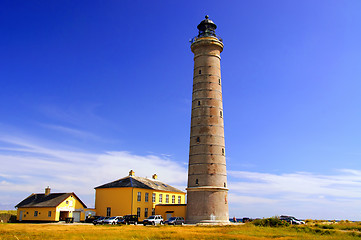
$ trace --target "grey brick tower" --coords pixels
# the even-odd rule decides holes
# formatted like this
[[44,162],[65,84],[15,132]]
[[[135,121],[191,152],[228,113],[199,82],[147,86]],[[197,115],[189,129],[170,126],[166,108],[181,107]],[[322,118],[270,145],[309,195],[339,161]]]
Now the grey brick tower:
[[222,41],[215,33],[216,25],[206,15],[206,19],[201,22],[197,27],[199,31],[199,35],[192,40],[191,49],[194,54],[194,66],[193,83],[192,106],[190,142],[187,196],[187,215],[186,219],[187,223],[207,223],[216,224],[229,222],[227,191],[228,193],[227,183],[224,132],[223,115],[220,61],[220,54],[223,49],[223,45]]

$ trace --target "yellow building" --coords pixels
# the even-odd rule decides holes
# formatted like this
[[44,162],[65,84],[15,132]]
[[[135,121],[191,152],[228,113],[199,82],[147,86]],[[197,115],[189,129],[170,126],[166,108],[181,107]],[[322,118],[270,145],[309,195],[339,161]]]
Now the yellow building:
[[172,205],[166,204],[157,204],[155,207],[155,211],[157,215],[162,215],[165,220],[169,219],[171,217],[181,217],[185,218],[186,214],[186,209],[187,205],[185,204],[170,204]]
[[[130,214],[134,215],[138,215],[139,221],[142,221],[151,215],[160,214],[156,212],[156,207],[158,204],[163,205],[167,205],[175,207],[185,204],[185,197],[186,193],[178,189],[157,180],[157,176],[155,173],[151,179],[135,176],[133,171],[130,171],[128,176],[118,180],[96,187],[95,207],[97,215],[104,216],[122,216]],[[162,206],[162,211],[165,215],[161,214],[166,221],[167,218],[167,208]],[[180,216],[185,217],[185,211],[179,211]],[[174,210],[169,210],[174,212]]]
[[75,222],[79,222],[84,220],[85,216],[85,212],[86,206],[74,193],[50,193],[50,189],[49,187],[45,189],[45,194],[37,194],[33,193],[28,197],[15,206],[17,209],[17,219],[20,221],[39,221],[43,222],[64,221],[68,218],[73,218]]

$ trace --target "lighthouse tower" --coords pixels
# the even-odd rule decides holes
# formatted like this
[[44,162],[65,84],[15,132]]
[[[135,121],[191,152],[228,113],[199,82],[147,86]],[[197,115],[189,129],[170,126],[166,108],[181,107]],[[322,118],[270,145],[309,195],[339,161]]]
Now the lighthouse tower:
[[197,27],[199,31],[199,35],[192,40],[191,49],[194,54],[194,66],[193,83],[192,106],[190,142],[187,196],[187,223],[207,223],[216,224],[229,222],[227,191],[228,193],[227,183],[224,132],[222,96],[222,86],[220,66],[220,54],[223,49],[223,45],[222,41],[215,33],[216,26],[207,16]]

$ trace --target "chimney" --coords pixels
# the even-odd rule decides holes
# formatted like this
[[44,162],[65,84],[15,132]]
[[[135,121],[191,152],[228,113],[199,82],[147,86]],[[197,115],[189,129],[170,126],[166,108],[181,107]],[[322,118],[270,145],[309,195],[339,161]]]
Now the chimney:
[[134,176],[135,174],[136,173],[132,170],[129,171],[129,176]]
[[49,186],[46,188],[45,189],[45,196],[48,196],[49,195],[51,190]]
[[152,177],[155,181],[158,177],[157,174],[153,174]]

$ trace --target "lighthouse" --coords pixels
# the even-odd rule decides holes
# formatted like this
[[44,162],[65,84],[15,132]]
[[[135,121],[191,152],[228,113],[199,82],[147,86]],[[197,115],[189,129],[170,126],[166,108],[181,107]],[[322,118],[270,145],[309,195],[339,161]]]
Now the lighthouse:
[[222,81],[221,77],[220,54],[223,50],[223,43],[221,38],[216,35],[215,30],[217,26],[207,15],[204,20],[197,26],[199,33],[197,37],[193,38],[191,46],[191,50],[194,54],[194,63],[192,105],[189,158],[187,196],[187,223],[207,223],[214,224],[229,223],[229,218],[227,192],[228,192],[227,183],[224,129],[224,118],[222,98]]

